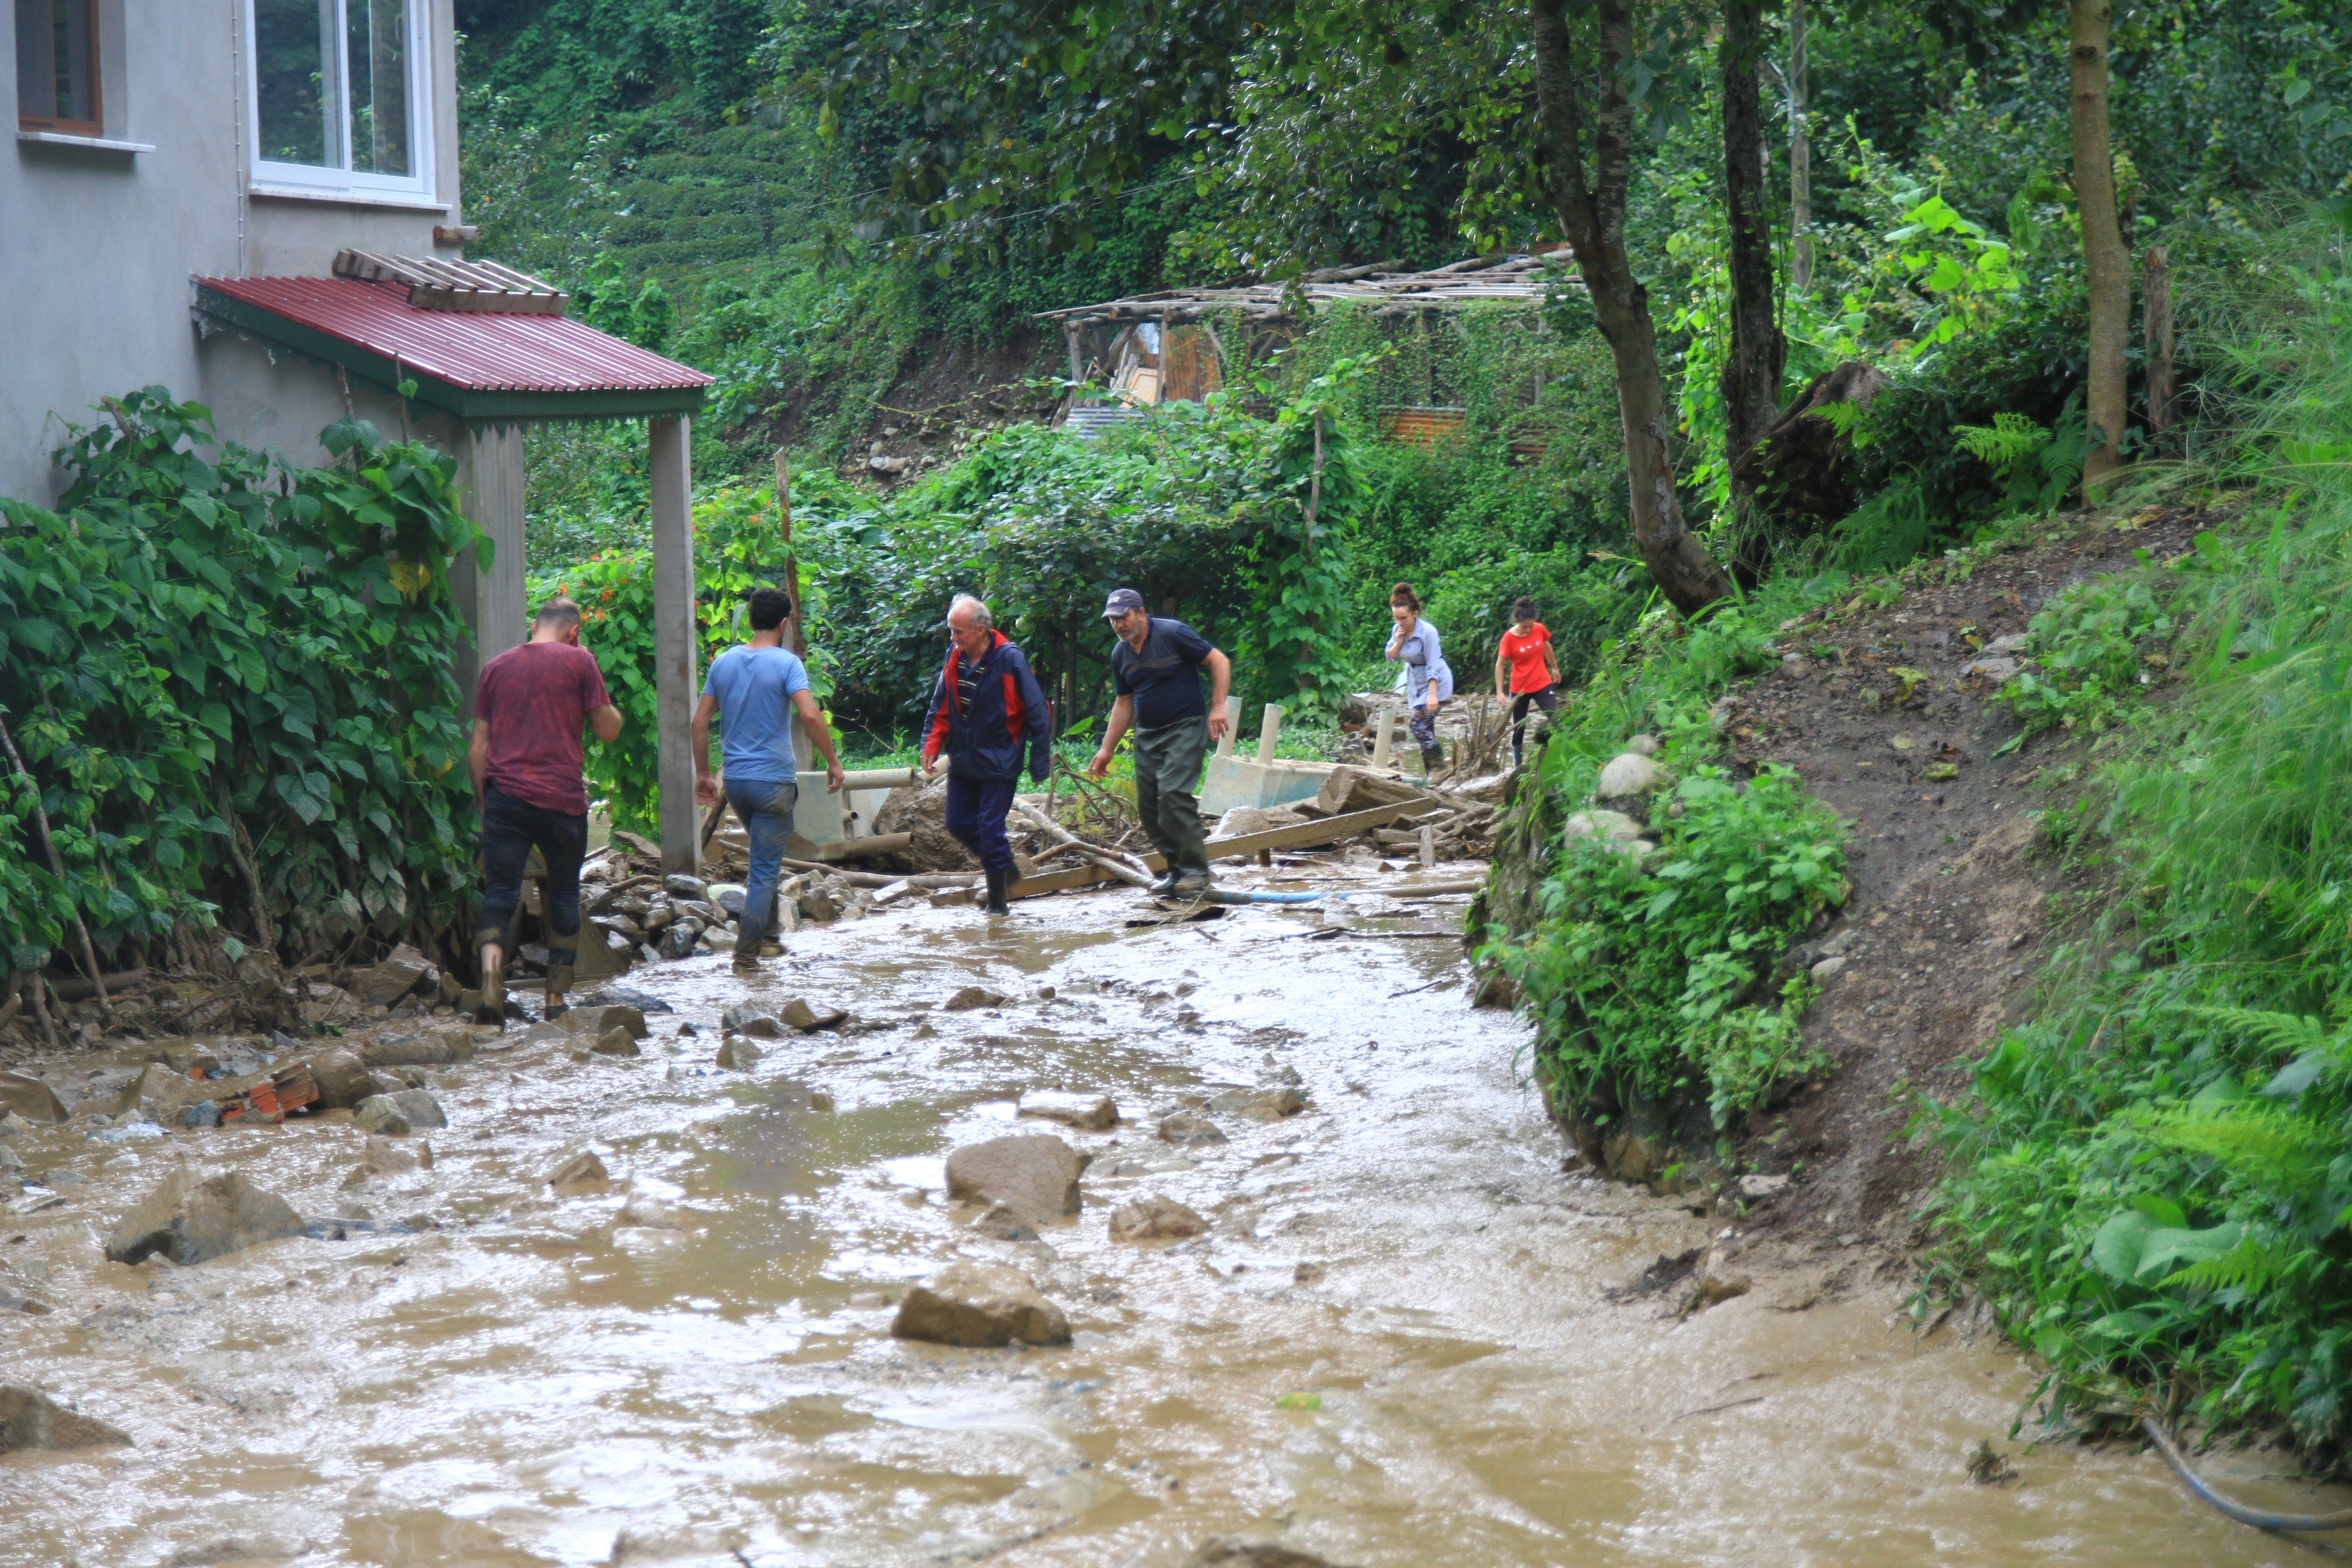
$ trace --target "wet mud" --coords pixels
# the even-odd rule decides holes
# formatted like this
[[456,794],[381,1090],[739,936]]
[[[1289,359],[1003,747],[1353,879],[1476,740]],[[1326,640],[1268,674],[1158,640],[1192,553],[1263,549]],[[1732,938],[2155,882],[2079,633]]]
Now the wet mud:
[[[592,1056],[513,1030],[470,1063],[427,1070],[451,1125],[391,1143],[432,1162],[387,1171],[344,1113],[153,1137],[68,1123],[10,1138],[37,1184],[0,1213],[0,1281],[52,1307],[46,1316],[0,1312],[0,1382],[29,1385],[131,1434],[132,1447],[0,1455],[0,1565],[46,1568],[251,1560],[398,1565],[1002,1563],[1177,1568],[1205,1536],[1248,1534],[1364,1568],[1639,1563],[2265,1563],[2305,1551],[2227,1524],[2182,1497],[2153,1456],[2011,1441],[2007,1429],[2036,1374],[2017,1354],[1949,1325],[1922,1341],[1902,1310],[1905,1276],[1854,1250],[1685,1317],[1687,1292],[1656,1264],[1709,1246],[1724,1220],[1562,1167],[1562,1142],[1521,1076],[1528,1031],[1508,1015],[1471,1009],[1458,942],[1324,930],[1313,910],[1245,909],[1216,921],[1127,926],[1151,906],[1123,891],[1039,900],[993,925],[971,910],[912,910],[805,931],[749,986],[713,958],[660,966],[620,983],[666,1001],[638,1058]],[[105,1234],[181,1158],[241,1172],[323,1226],[197,1267],[104,1262]],[[952,1350],[889,1337],[894,1299],[958,1257],[1017,1265],[1068,1315],[1075,1342],[1056,1349]],[[984,1238],[945,1202],[943,1160],[960,1143],[1033,1129],[1091,1154],[1081,1214],[1024,1242]],[[772,1041],[749,1072],[713,1065],[724,1008],[796,996],[849,1010],[844,1029]],[[1177,1150],[1154,1135],[1159,1115],[1296,1071],[1308,1109],[1271,1122],[1212,1112],[1230,1142]],[[1212,1220],[1208,1235],[1171,1244],[1113,1241],[1113,1206],[1165,1194]],[[1022,1094],[1108,1092],[1125,1120],[1098,1133],[1016,1117]],[[2271,1507],[2333,1506],[2253,1453],[2215,1467]],[[585,1148],[612,1179],[558,1192],[542,1178]],[[1987,1438],[2017,1471],[2008,1485],[1972,1483],[1969,1459]],[[942,1010],[967,985],[1003,995],[1002,1006]]]

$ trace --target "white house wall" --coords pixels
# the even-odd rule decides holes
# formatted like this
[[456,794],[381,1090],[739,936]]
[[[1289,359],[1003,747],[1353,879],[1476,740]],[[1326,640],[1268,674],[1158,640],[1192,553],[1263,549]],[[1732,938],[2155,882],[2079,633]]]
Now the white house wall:
[[[452,0],[431,0],[433,197],[403,206],[243,194],[244,0],[201,0],[186,6],[149,0],[104,0],[100,14],[104,138],[152,151],[104,151],[16,141],[0,156],[0,494],[47,504],[59,489],[49,456],[69,423],[88,423],[98,398],[155,384],[211,406],[223,437],[279,449],[299,463],[324,461],[316,435],[344,409],[333,373],[283,354],[272,366],[261,344],[222,331],[200,342],[190,314],[190,275],[324,276],[341,248],[457,258],[458,249],[435,247],[434,226],[460,221]],[[371,389],[353,384],[354,408],[394,432],[398,411]],[[14,28],[0,28],[0,92],[14,108]]]

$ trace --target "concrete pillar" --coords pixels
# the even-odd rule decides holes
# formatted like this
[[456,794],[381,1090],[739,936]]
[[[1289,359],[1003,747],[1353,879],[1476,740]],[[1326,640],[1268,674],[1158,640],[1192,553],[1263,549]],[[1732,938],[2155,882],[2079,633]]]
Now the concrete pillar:
[[654,557],[656,679],[656,734],[635,742],[652,741],[658,752],[659,836],[664,870],[692,872],[699,868],[698,827],[689,731],[696,693],[695,582],[690,517],[690,422],[685,416],[657,417],[648,421],[651,540]]
[[1384,769],[1390,766],[1395,725],[1400,716],[1392,710],[1383,710],[1375,721],[1375,740],[1371,759],[1372,767]]
[[522,433],[519,426],[466,427],[458,441],[458,486],[463,514],[488,537],[496,551],[490,567],[478,568],[474,552],[462,552],[450,566],[451,587],[460,613],[474,634],[474,646],[460,651],[452,665],[461,695],[461,715],[470,723],[472,698],[482,664],[528,639],[529,619],[525,581],[525,470]]
[[1265,705],[1257,756],[1257,761],[1262,764],[1271,763],[1275,759],[1283,709],[1277,704],[1269,703]]
[[1228,723],[1224,735],[1217,742],[1214,754],[1229,758],[1234,754],[1236,745],[1242,702],[1241,698],[1229,696],[1226,702]]

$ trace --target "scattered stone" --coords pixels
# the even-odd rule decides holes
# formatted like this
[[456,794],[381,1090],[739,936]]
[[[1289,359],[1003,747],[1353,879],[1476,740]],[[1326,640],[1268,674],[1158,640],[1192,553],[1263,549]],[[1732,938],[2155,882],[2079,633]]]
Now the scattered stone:
[[1207,1233],[1210,1224],[1192,1209],[1171,1199],[1157,1194],[1138,1198],[1113,1210],[1108,1226],[1113,1239],[1130,1242],[1181,1239]]
[[1202,1542],[1183,1568],[1339,1568],[1326,1559],[1267,1542],[1249,1541],[1234,1537],[1213,1537]]
[[683,873],[673,873],[665,878],[664,889],[672,898],[701,900],[707,898],[709,885],[700,879]]
[[129,1118],[167,1123],[184,1104],[194,1085],[187,1078],[159,1063],[150,1063],[137,1078],[126,1085],[114,1104],[113,1114],[119,1119]]
[[1060,1139],[1047,1135],[1010,1135],[959,1148],[951,1152],[945,1165],[950,1201],[1005,1205],[1033,1223],[1077,1213],[1080,1207],[1079,1176],[1084,1166],[1076,1152]]
[[1696,1296],[1700,1305],[1712,1306],[1748,1293],[1752,1288],[1752,1280],[1745,1274],[1729,1269],[1711,1247],[1700,1263],[1696,1277]]
[[373,1096],[397,1094],[417,1086],[396,1073],[387,1069],[369,1069],[363,1079],[361,1091],[354,1106]]
[[685,1228],[680,1211],[674,1205],[646,1193],[636,1193],[630,1197],[615,1217],[616,1226],[653,1229],[677,1230]]
[[0,1453],[31,1450],[69,1450],[96,1447],[130,1445],[131,1437],[114,1426],[66,1408],[37,1390],[13,1384],[0,1384]]
[[1843,971],[1850,961],[1843,955],[1832,955],[1821,960],[1811,966],[1810,973],[1815,981],[1825,983]]
[[730,1008],[721,1016],[722,1029],[757,1038],[775,1039],[783,1038],[783,1024],[769,1007],[762,1004],[746,1003]]
[[473,1060],[474,1044],[458,1030],[438,1031],[434,1037],[410,1037],[363,1046],[359,1053],[361,1060],[370,1068],[435,1066],[451,1065]]
[[231,1536],[184,1549],[165,1561],[162,1568],[209,1568],[217,1563],[282,1561],[300,1555],[306,1548],[268,1537]]
[[366,1139],[360,1163],[354,1170],[359,1173],[368,1176],[405,1173],[429,1163],[430,1145],[419,1143],[422,1153],[414,1152],[383,1137],[371,1134]]
[[967,1347],[1003,1347],[1017,1342],[1027,1346],[1068,1343],[1071,1334],[1063,1311],[1043,1297],[1026,1274],[1007,1266],[966,1260],[951,1264],[929,1279],[912,1288],[901,1302],[891,1329],[893,1337]]
[[740,919],[748,898],[748,888],[741,884],[729,883],[712,883],[707,888],[706,897],[730,919]]
[[689,917],[679,921],[664,930],[656,951],[660,959],[673,961],[684,959],[694,952],[701,933],[700,921]]
[[350,990],[360,1001],[370,1005],[389,1007],[430,980],[437,982],[437,972],[432,961],[411,945],[401,944],[378,964],[352,982]]
[[761,1059],[761,1054],[758,1047],[746,1038],[732,1037],[722,1039],[715,1057],[715,1065],[722,1069],[735,1071],[748,1070]]
[[649,1032],[643,1009],[623,1004],[574,1006],[562,1019],[563,1026],[575,1036],[592,1039],[598,1038],[614,1027],[624,1028],[634,1039],[644,1040]]
[[779,1016],[782,1023],[803,1033],[836,1027],[848,1019],[848,1013],[835,1007],[815,1008],[796,996],[787,1001],[780,1010]]
[[1294,1266],[1293,1276],[1293,1285],[1304,1287],[1319,1283],[1328,1275],[1328,1265],[1316,1261],[1302,1261]]
[[120,1222],[104,1245],[108,1260],[134,1264],[159,1253],[179,1266],[191,1266],[265,1242],[304,1234],[304,1221],[284,1199],[252,1186],[239,1172],[204,1176],[184,1164],[176,1168]]
[[1116,1101],[1108,1094],[1092,1097],[1076,1093],[1044,1092],[1022,1095],[1018,1104],[1018,1117],[1045,1120],[1087,1131],[1106,1131],[1117,1125],[1119,1119]]
[[1264,1083],[1297,1087],[1303,1084],[1303,1077],[1295,1067],[1287,1064],[1273,1065],[1269,1055],[1267,1070],[1261,1075]]
[[890,1299],[885,1292],[877,1290],[853,1292],[845,1304],[853,1310],[871,1310],[885,1308],[890,1305]]
[[1767,1200],[1779,1194],[1790,1184],[1790,1178],[1785,1174],[1749,1173],[1739,1177],[1738,1190],[1743,1198],[1752,1201]]
[[2011,657],[1996,656],[1979,658],[1965,666],[1961,673],[1964,679],[1974,678],[1994,682],[2006,682],[2016,676],[2020,668],[2020,660]]
[[52,1310],[48,1305],[34,1298],[25,1295],[4,1284],[0,1284],[0,1310],[17,1312],[28,1315],[47,1315]]
[[616,1026],[597,1037],[591,1048],[594,1054],[607,1057],[635,1058],[643,1055],[636,1040],[625,1029]]
[[1654,758],[1659,752],[1659,743],[1654,736],[1644,733],[1631,736],[1625,743],[1625,752],[1647,758]]
[[811,1110],[830,1113],[835,1110],[835,1100],[832,1093],[823,1089],[814,1089],[810,1092],[809,1100]]
[[1664,782],[1664,772],[1647,756],[1629,750],[1618,755],[1602,768],[1595,791],[1597,799],[1612,799],[1635,797],[1646,795],[1662,786]]
[[309,1065],[320,1095],[319,1104],[321,1109],[344,1109],[353,1107],[376,1090],[371,1086],[369,1068],[353,1050],[334,1047],[311,1058]]
[[582,1150],[562,1163],[545,1178],[546,1184],[559,1191],[590,1188],[609,1182],[610,1173],[601,1158],[593,1151]]
[[436,1100],[422,1089],[405,1089],[394,1093],[378,1093],[362,1101],[354,1109],[354,1124],[365,1131],[390,1136],[404,1136],[417,1131],[446,1128],[449,1122]]
[[1571,814],[1563,824],[1564,837],[1569,839],[1597,837],[1612,844],[1630,844],[1641,837],[1644,828],[1632,817],[1622,813],[1602,808]]
[[1284,1085],[1262,1089],[1239,1089],[1222,1091],[1210,1099],[1208,1109],[1216,1114],[1235,1115],[1256,1121],[1274,1121],[1297,1114],[1306,1108],[1307,1100],[1297,1089]]
[[14,1071],[0,1070],[0,1107],[32,1122],[64,1123],[69,1119],[68,1110],[55,1090],[45,1081],[31,1075]]
[[948,1012],[960,1012],[1001,1007],[1008,998],[999,994],[975,985],[961,987],[941,1005],[940,1010]]
[[1031,1241],[1037,1239],[1037,1232],[1015,1210],[1000,1203],[992,1205],[972,1221],[969,1228],[975,1234],[1007,1242]]
[[526,1047],[569,1042],[573,1037],[567,1025],[568,1021],[541,1021],[534,1024],[519,1037],[514,1044],[519,1047]]
[[826,887],[813,883],[799,893],[795,904],[802,918],[822,923],[839,919],[840,907]]
[[944,909],[976,905],[980,900],[980,889],[966,887],[938,889],[930,894],[928,902],[932,909]]
[[1159,1136],[1167,1142],[1180,1146],[1197,1146],[1227,1143],[1229,1138],[1209,1118],[1189,1111],[1179,1111],[1163,1118],[1158,1125]]

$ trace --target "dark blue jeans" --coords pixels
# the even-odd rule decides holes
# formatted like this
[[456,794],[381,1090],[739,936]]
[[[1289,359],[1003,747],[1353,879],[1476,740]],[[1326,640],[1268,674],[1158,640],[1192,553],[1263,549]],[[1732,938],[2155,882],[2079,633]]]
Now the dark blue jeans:
[[1014,862],[1003,826],[1015,794],[1018,778],[973,779],[950,774],[944,805],[944,823],[950,834],[979,858],[984,868],[1010,874]]
[[793,829],[797,796],[797,783],[736,782],[730,779],[725,782],[725,793],[733,813],[745,827],[749,842],[750,867],[744,907],[738,922],[738,949],[755,955],[768,931],[786,845]]
[[503,944],[520,901],[522,878],[532,848],[538,847],[547,869],[542,887],[545,936],[551,964],[572,965],[581,926],[580,872],[586,847],[587,816],[551,811],[509,795],[493,784],[485,784],[479,840],[486,870],[485,894],[477,919],[477,944],[494,941]]

